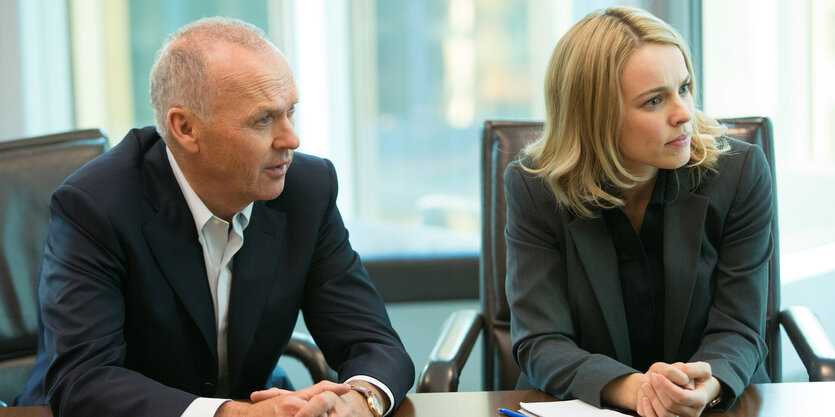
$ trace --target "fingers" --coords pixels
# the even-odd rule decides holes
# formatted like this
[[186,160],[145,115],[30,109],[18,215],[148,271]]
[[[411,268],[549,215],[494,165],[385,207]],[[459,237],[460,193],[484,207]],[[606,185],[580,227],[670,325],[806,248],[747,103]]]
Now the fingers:
[[308,400],[321,393],[326,392],[332,392],[338,396],[345,394],[351,390],[350,385],[334,383],[329,381],[322,381],[312,386],[295,392],[301,398]]
[[339,395],[331,391],[323,391],[310,398],[307,402],[295,415],[295,417],[303,417],[338,416],[346,415],[347,409]]
[[692,362],[688,363],[677,363],[672,365],[681,370],[685,373],[692,379],[700,381],[710,378],[712,375],[712,370],[710,364],[705,362]]
[[643,412],[639,412],[639,415],[646,417],[658,417],[653,408],[647,396],[643,396],[641,400],[641,407]]
[[659,415],[663,415],[661,409],[665,410],[675,415],[690,416],[698,416],[704,408],[707,401],[703,391],[685,389],[673,383],[662,376],[657,374],[652,374],[649,386],[649,394],[647,394],[654,409]]
[[275,388],[270,388],[270,389],[258,391],[251,393],[250,398],[253,403],[269,399],[279,395],[288,394],[294,393],[291,391]]
[[652,384],[650,383],[642,384],[641,388],[645,396],[644,407],[648,416],[659,417],[666,417],[670,415],[676,415],[666,408],[659,398]]
[[680,368],[680,363],[674,364],[673,365],[661,362],[657,362],[652,365],[646,374],[655,373],[662,375],[673,383],[683,387],[691,383],[691,377]]

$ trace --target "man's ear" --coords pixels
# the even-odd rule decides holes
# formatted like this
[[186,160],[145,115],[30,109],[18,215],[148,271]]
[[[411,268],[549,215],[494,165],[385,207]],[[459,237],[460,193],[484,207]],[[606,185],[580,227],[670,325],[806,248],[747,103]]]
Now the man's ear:
[[179,145],[181,149],[189,153],[196,153],[199,149],[199,144],[197,138],[199,120],[193,113],[185,109],[174,107],[169,110],[167,116],[167,120],[172,137]]

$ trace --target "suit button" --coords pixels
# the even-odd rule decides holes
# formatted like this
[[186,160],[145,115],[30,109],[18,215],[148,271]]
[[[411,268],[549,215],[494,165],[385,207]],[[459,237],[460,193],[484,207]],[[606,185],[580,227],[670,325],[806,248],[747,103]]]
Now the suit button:
[[201,396],[208,397],[212,397],[215,393],[215,385],[209,382],[205,382],[202,386],[200,392]]

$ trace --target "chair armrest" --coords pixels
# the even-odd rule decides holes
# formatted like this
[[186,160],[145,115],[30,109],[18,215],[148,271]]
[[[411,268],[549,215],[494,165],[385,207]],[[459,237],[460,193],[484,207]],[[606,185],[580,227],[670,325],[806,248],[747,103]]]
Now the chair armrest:
[[808,372],[810,381],[835,381],[835,349],[825,332],[817,316],[809,308],[802,306],[794,306],[780,312],[780,321]]
[[294,332],[284,353],[284,354],[300,361],[309,372],[314,383],[324,380],[333,381],[337,379],[335,373],[330,369],[324,356],[321,351],[310,336],[299,332]]
[[441,334],[432,351],[418,379],[417,392],[454,392],[458,389],[460,374],[483,326],[483,322],[481,314],[475,310],[461,310],[452,314],[445,322],[442,328]]

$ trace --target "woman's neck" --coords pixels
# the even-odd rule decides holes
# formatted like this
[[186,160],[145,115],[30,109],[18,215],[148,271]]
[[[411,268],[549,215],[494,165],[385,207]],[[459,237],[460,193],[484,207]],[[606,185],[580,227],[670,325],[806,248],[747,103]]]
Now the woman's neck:
[[623,209],[630,221],[636,233],[640,233],[641,228],[645,212],[652,195],[655,183],[658,176],[658,169],[647,179],[637,183],[631,188],[623,190],[621,194],[625,204]]

